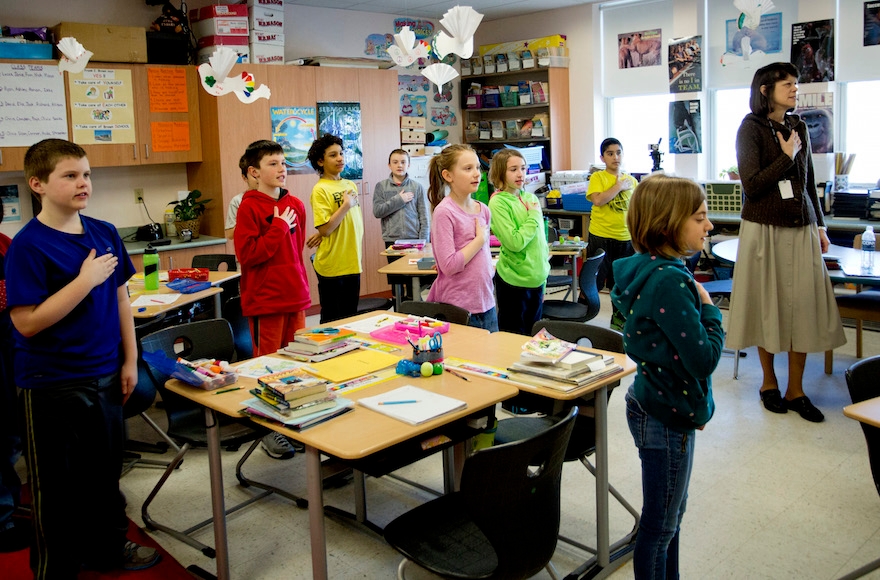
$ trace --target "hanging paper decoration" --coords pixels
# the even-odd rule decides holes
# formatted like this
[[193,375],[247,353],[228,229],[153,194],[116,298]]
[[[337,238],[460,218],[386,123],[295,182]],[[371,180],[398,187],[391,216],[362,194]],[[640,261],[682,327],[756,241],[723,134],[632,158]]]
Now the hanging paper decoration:
[[268,87],[262,84],[257,88],[253,75],[246,72],[231,77],[227,76],[238,59],[237,53],[227,47],[222,46],[217,48],[209,59],[209,63],[204,63],[198,67],[198,70],[203,88],[210,94],[218,97],[232,92],[242,103],[249,104],[260,98],[269,98],[271,93]]
[[437,86],[437,92],[440,93],[444,84],[459,76],[459,74],[454,67],[441,63],[434,63],[421,70],[422,74]]
[[772,0],[734,0],[733,4],[741,13],[737,23],[740,30],[744,27],[754,30],[758,28],[760,24],[761,16],[766,13],[774,7]]
[[92,52],[85,49],[83,45],[78,42],[75,37],[64,37],[56,45],[62,55],[59,61],[59,72],[67,71],[73,73],[78,73],[83,71],[93,54]]
[[454,53],[463,58],[470,58],[473,53],[473,36],[483,17],[471,7],[456,6],[446,12],[440,22],[451,36],[442,31],[435,37],[434,49],[440,59],[444,58],[447,54]]
[[394,35],[394,45],[388,46],[387,51],[393,60],[398,66],[408,67],[416,63],[418,59],[428,59],[429,46],[423,41],[417,40],[414,32],[407,26],[403,26],[399,33]]

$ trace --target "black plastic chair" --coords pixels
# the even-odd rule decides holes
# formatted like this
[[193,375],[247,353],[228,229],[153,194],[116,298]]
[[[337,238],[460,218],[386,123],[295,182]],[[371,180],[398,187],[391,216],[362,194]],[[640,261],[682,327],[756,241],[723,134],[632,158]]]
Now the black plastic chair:
[[[846,370],[845,375],[847,386],[853,403],[857,403],[880,396],[880,383],[877,379],[880,374],[880,356],[876,356],[856,362]],[[880,493],[880,428],[860,422],[867,444],[869,461],[874,482],[879,495]],[[838,580],[853,580],[880,568],[880,559],[877,559],[842,577]]]
[[445,321],[456,324],[467,325],[470,318],[470,312],[460,307],[445,303],[418,301],[404,301],[400,307],[400,312],[404,314],[419,316],[425,316]]
[[[165,388],[165,382],[170,378],[147,363],[146,368],[151,381],[162,397],[168,420],[168,435],[182,446],[142,505],[142,518],[147,529],[164,531],[173,537],[199,550],[208,557],[215,557],[214,549],[192,538],[191,534],[212,523],[212,517],[184,530],[177,530],[157,522],[149,515],[148,508],[163,486],[190,448],[207,446],[204,408],[188,399]],[[147,335],[139,339],[143,352],[161,352],[171,359],[181,357],[188,360],[203,358],[230,360],[234,351],[233,334],[229,323],[223,319],[210,319],[166,328]],[[254,487],[264,490],[251,498],[227,510],[227,515],[273,493],[277,493],[297,503],[298,507],[307,507],[307,501],[273,486],[249,479],[242,474],[242,467],[268,431],[247,419],[239,420],[219,415],[221,444],[228,450],[235,451],[244,443],[251,443],[236,466],[236,477],[243,487]]]
[[146,412],[152,405],[156,397],[157,392],[152,382],[146,374],[143,361],[138,360],[138,382],[134,390],[123,406],[123,419],[127,420],[138,416],[159,435],[161,441],[154,444],[144,443],[127,439],[128,427],[126,422],[126,434],[125,449],[121,474],[124,475],[135,467],[166,468],[170,465],[170,461],[157,460],[144,457],[140,454],[146,452],[162,454],[172,447],[176,453],[180,448]]
[[[623,336],[619,331],[578,322],[541,320],[532,327],[532,335],[544,328],[554,336],[585,347],[620,353],[624,353]],[[595,420],[591,412],[594,403],[592,399],[580,399],[576,403],[581,406],[581,412],[577,417],[571,438],[566,450],[565,461],[580,461],[594,477],[596,473],[595,467],[588,459],[595,451]],[[504,418],[498,422],[495,437],[496,443],[503,444],[530,437],[559,421],[558,416]],[[635,529],[637,528],[640,515],[613,486],[609,485],[609,492],[635,519]],[[588,551],[592,549],[567,537],[559,536],[562,541]],[[523,404],[528,407],[536,404],[536,395],[532,395]],[[612,390],[621,384],[617,382],[608,385],[608,396],[610,400]]]
[[225,271],[237,271],[237,262],[234,254],[199,254],[192,257],[192,268],[207,268],[212,271],[220,271],[223,264],[226,265]]
[[604,259],[605,251],[600,248],[596,253],[585,260],[582,266],[579,276],[579,285],[582,296],[586,300],[586,304],[564,300],[545,300],[543,304],[543,317],[552,320],[563,320],[585,322],[598,315],[600,308],[600,303],[596,279],[599,267]]
[[439,497],[398,517],[385,527],[384,534],[389,544],[405,556],[398,569],[398,578],[403,579],[408,561],[443,577],[517,580],[531,577],[545,567],[556,577],[550,561],[556,547],[560,521],[560,488],[563,457],[578,412],[575,406],[563,419],[529,439],[479,450],[464,462],[460,491]]
[[[562,300],[567,300],[571,293],[572,272],[576,265],[576,258],[567,256],[550,256],[550,262],[551,270],[566,270],[568,274],[552,274],[548,275],[545,285],[545,292],[559,288],[565,288],[566,292]],[[550,227],[548,235],[548,241],[551,242],[558,239],[558,234],[556,228]]]
[[[717,306],[722,299],[730,299],[732,291],[732,278],[726,279],[718,279],[702,283],[702,285]],[[732,354],[734,357],[733,378],[738,380],[738,375],[739,359],[746,356],[747,353],[739,350],[732,350],[726,348],[722,351],[726,354]]]
[[374,311],[383,310],[388,310],[392,307],[393,303],[391,299],[379,297],[364,297],[359,299],[357,307],[357,314]]

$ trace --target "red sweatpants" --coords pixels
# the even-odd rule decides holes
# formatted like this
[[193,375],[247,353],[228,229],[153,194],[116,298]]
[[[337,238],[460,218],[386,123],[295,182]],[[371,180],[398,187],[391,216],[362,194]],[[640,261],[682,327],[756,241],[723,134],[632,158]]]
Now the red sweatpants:
[[284,347],[294,340],[295,331],[304,328],[306,318],[305,311],[264,315],[249,318],[249,323],[253,344],[254,356],[273,354],[279,349]]

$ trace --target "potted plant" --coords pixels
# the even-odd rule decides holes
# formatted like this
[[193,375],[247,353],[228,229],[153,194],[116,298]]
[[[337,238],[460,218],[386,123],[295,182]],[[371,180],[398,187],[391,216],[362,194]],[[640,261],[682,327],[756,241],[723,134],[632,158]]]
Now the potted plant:
[[186,198],[178,201],[171,202],[174,207],[175,222],[174,223],[178,236],[183,230],[187,229],[192,232],[192,238],[198,238],[201,218],[206,209],[206,204],[212,200],[208,199],[200,199],[202,194],[198,189],[189,192]]
[[734,165],[729,168],[725,169],[720,172],[719,177],[726,177],[731,180],[739,180],[740,178],[738,171],[738,167]]

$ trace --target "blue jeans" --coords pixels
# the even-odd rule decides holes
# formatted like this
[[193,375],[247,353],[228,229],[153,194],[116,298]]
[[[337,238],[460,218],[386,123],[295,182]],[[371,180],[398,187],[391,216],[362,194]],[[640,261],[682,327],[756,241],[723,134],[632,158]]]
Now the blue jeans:
[[468,324],[470,326],[484,329],[490,332],[498,332],[498,325],[497,312],[495,306],[489,310],[483,313],[476,314],[472,313],[471,314]]
[[680,432],[670,429],[645,412],[634,397],[631,388],[626,397],[626,409],[628,424],[639,452],[642,468],[643,505],[634,554],[634,573],[636,580],[679,579],[679,540],[680,524],[686,508],[687,492],[693,464],[694,446],[694,431]]

